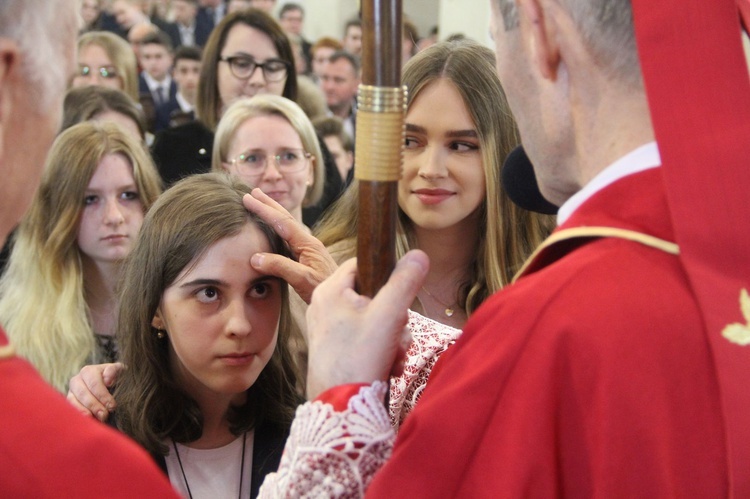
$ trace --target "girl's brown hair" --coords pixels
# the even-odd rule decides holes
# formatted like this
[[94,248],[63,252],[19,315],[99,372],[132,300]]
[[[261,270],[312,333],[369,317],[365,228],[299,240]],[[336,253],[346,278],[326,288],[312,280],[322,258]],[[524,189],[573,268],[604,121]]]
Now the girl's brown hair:
[[[181,387],[170,369],[168,338],[159,339],[152,322],[164,292],[186,268],[194,263],[217,241],[237,234],[248,222],[257,225],[271,244],[271,252],[288,255],[288,249],[271,228],[244,208],[241,197],[251,189],[229,175],[221,173],[208,173],[189,177],[177,183],[162,195],[147,216],[124,272],[121,290],[117,332],[122,351],[122,360],[129,367],[118,380],[115,395],[118,402],[117,423],[122,430],[151,452],[165,455],[169,448],[163,442],[168,439],[184,443],[196,440],[201,437],[203,419],[198,405]],[[240,434],[265,422],[283,427],[289,425],[299,398],[294,389],[297,377],[295,365],[287,346],[290,327],[287,285],[282,285],[282,303],[277,344],[271,359],[254,384],[248,389],[246,402],[241,406],[231,408],[228,416],[231,432]]]

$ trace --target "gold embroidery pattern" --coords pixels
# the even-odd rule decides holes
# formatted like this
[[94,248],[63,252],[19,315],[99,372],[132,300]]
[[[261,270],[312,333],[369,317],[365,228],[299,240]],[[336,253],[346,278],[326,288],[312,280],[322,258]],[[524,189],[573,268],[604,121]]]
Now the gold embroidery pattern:
[[7,358],[13,357],[15,353],[13,346],[11,344],[7,344],[9,345],[0,346],[0,360]]
[[732,343],[742,346],[750,345],[750,295],[747,290],[743,288],[740,293],[740,309],[746,322],[745,324],[735,323],[727,325],[722,332],[722,336]]
[[581,238],[617,238],[631,241],[675,255],[679,255],[679,248],[676,243],[658,238],[650,235],[625,229],[606,227],[588,226],[590,227],[579,227],[561,230],[553,233],[529,256],[521,269],[517,272],[512,281],[513,282],[520,278],[543,250],[559,242],[572,239]]

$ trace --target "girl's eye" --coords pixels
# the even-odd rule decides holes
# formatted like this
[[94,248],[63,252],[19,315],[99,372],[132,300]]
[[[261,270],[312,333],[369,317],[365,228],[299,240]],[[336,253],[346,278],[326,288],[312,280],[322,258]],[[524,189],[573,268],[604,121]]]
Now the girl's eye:
[[466,142],[455,142],[450,144],[450,149],[454,150],[458,152],[468,152],[478,150],[479,146],[475,144]]
[[89,195],[84,197],[84,205],[87,206],[92,205],[97,202],[98,198],[97,196],[93,195]]
[[256,62],[251,59],[246,57],[233,57],[231,63],[238,69],[247,69],[251,67],[255,66]]
[[254,165],[258,164],[258,163],[262,162],[263,156],[260,155],[256,153],[246,153],[244,156],[244,161],[249,164]]
[[416,139],[412,137],[406,137],[405,140],[405,148],[409,149],[418,147],[418,143]]
[[297,154],[293,151],[286,151],[278,155],[280,159],[280,160],[285,163],[293,163],[297,161],[299,159]]
[[130,201],[131,200],[136,200],[140,197],[138,192],[130,191],[126,191],[121,194],[121,199]]
[[196,296],[199,301],[203,303],[210,303],[214,302],[218,299],[219,293],[217,289],[213,287],[207,287],[201,289],[196,292]]
[[265,298],[270,294],[272,289],[270,283],[266,282],[260,282],[253,285],[250,290],[250,296],[253,298]]

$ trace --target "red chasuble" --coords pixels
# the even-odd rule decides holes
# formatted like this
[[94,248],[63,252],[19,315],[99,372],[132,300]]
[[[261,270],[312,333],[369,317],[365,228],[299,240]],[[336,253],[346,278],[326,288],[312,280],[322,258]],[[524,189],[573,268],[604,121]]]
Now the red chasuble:
[[632,0],[641,65],[663,168],[626,177],[601,191],[581,206],[528,267],[523,278],[492,298],[470,319],[463,337],[438,363],[421,401],[400,432],[392,458],[368,491],[374,496],[467,497],[750,497],[750,253],[750,232],[747,227],[750,173],[750,84],[740,41],[740,7],[748,18],[747,0]]
[[663,162],[669,208],[682,263],[699,306],[717,375],[729,466],[729,491],[733,497],[750,497],[750,391],[747,385],[750,374],[750,233],[747,226],[748,210],[750,143],[750,82],[740,36],[740,12],[747,26],[748,0],[632,0],[640,58],[655,132]]
[[[674,248],[672,227],[668,216],[661,169],[653,169],[624,178],[591,197],[553,236],[558,240],[538,253],[522,278],[487,301],[470,319],[462,337],[438,362],[423,397],[399,433],[392,458],[376,477],[367,495],[379,497],[719,497],[727,495],[727,464],[723,422],[714,366],[698,306]],[[598,237],[594,227],[620,230],[623,237]]]
[[161,473],[148,455],[132,441],[103,424],[79,414],[68,403],[62,395],[45,383],[28,362],[12,355],[4,333],[0,328],[0,497],[151,498],[168,498],[177,497],[166,477]]

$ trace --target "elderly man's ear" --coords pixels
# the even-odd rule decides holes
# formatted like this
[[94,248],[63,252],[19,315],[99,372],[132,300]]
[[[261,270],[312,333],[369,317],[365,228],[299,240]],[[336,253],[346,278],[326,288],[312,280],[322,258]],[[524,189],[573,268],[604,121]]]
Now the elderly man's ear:
[[560,50],[558,34],[558,16],[564,12],[554,2],[547,2],[543,4],[540,0],[518,0],[519,15],[525,25],[525,36],[529,37],[528,45],[532,51],[532,58],[540,74],[546,79],[554,81],[557,77],[557,72],[560,61]]
[[4,141],[6,129],[13,111],[14,97],[18,91],[19,50],[16,43],[8,39],[0,38],[0,164],[5,152],[5,145]]

